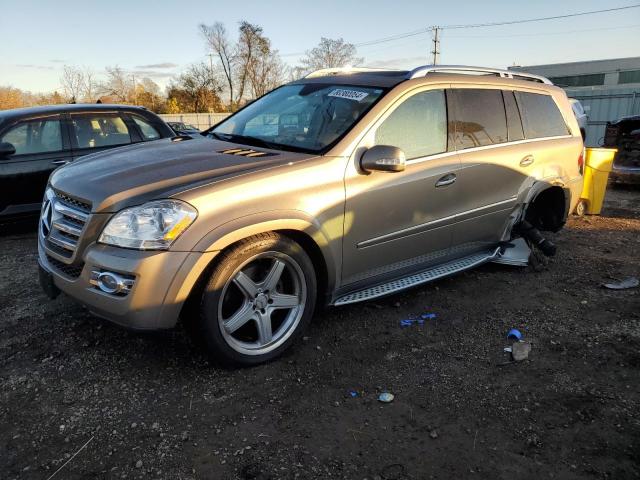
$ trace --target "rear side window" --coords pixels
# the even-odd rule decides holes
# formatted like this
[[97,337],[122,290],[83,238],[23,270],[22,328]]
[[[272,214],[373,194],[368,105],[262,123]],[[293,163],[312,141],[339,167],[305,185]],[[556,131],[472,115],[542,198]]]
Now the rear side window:
[[568,135],[570,133],[562,116],[553,98],[549,95],[524,92],[515,92],[522,117],[525,137],[529,139]]
[[447,119],[445,95],[443,90],[430,90],[413,95],[398,106],[384,121],[378,128],[375,135],[375,144],[395,146],[403,150],[407,159],[417,158],[444,152],[447,150]]
[[508,141],[514,141],[523,140],[524,136],[521,118],[513,91],[503,91],[503,96],[505,104],[505,110],[507,118],[508,136]]
[[8,131],[0,138],[0,142],[6,142],[10,143],[15,147],[16,151],[15,155],[33,154],[62,151],[63,147],[60,122],[58,119],[39,119],[24,122],[15,126]]
[[503,143],[508,141],[507,124],[504,104],[501,90],[477,89],[453,89],[451,93],[451,101],[455,119],[453,124],[454,130],[454,139],[457,150]]
[[72,125],[78,148],[95,148],[111,146],[123,145],[131,143],[131,137],[128,128],[122,118],[116,114],[78,114],[72,115]]
[[142,118],[135,115],[132,115],[133,120],[139,128],[142,134],[143,140],[147,141],[154,140],[161,138],[161,136],[157,129],[150,123],[146,120]]

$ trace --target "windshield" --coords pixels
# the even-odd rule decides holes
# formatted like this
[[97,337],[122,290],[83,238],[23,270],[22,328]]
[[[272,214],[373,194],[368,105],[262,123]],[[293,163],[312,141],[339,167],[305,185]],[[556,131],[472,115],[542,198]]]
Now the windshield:
[[281,87],[262,97],[221,123],[209,132],[209,136],[233,142],[270,148],[318,153],[330,146],[345,134],[382,95],[384,89],[368,87],[318,84],[300,84]]

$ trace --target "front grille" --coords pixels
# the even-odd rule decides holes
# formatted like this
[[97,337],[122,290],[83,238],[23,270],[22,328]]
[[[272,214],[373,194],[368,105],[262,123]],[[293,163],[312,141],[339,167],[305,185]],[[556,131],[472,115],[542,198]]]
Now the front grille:
[[82,263],[78,265],[69,265],[62,262],[54,258],[49,255],[46,255],[48,261],[51,266],[59,272],[69,277],[74,279],[79,277],[82,271],[84,264]]
[[71,197],[61,192],[55,191],[56,197],[66,204],[70,206],[76,207],[85,213],[90,213],[91,209],[91,204],[87,202]]
[[51,200],[50,208],[51,212],[47,225],[48,231],[43,231],[47,248],[54,253],[66,258],[72,258],[77,248],[82,232],[90,214],[91,206],[89,203],[71,197],[60,192],[55,192],[55,196]]

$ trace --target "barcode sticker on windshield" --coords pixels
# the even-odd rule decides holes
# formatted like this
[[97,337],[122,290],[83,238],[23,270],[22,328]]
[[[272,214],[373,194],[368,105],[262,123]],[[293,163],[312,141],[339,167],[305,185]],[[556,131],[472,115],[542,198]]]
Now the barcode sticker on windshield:
[[359,102],[363,100],[369,93],[359,91],[344,89],[335,89],[328,94],[329,97],[335,97],[347,99],[352,100]]

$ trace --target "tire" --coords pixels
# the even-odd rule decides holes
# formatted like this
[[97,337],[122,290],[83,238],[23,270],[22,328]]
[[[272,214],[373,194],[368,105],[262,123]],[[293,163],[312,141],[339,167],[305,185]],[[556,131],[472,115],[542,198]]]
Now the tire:
[[199,311],[199,324],[200,340],[214,360],[226,366],[250,366],[267,362],[281,355],[301,334],[313,316],[317,293],[316,275],[313,264],[303,248],[291,239],[276,233],[267,233],[247,238],[227,251],[223,252],[212,272],[202,294]]
[[585,215],[587,206],[585,201],[584,200],[580,200],[577,204],[574,211],[575,215],[579,216],[581,217]]

